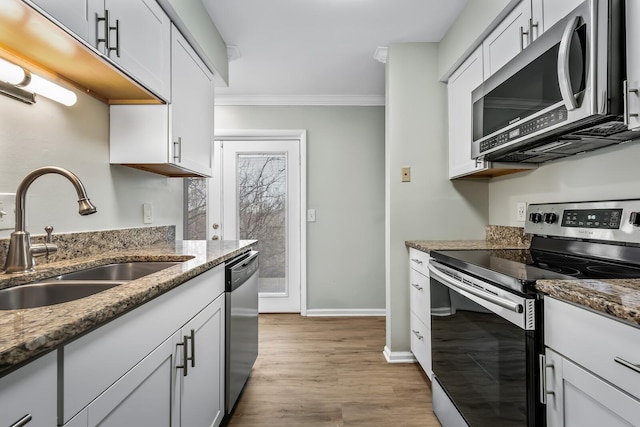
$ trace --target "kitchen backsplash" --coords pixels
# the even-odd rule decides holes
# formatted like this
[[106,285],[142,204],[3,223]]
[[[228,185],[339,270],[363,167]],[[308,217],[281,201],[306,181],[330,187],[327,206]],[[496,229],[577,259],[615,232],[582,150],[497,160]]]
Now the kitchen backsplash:
[[[35,264],[39,264],[95,255],[106,251],[142,247],[158,243],[174,241],[176,237],[176,226],[169,226],[147,227],[125,229],[53,234],[52,239],[59,249],[56,253],[47,257],[38,257]],[[4,265],[9,243],[9,238],[0,239],[0,269]],[[32,236],[32,244],[44,243],[45,235]]]
[[520,227],[507,226],[487,225],[485,230],[486,232],[486,240],[490,242],[501,243],[508,245],[523,245],[530,246],[532,235],[524,232],[524,228]]

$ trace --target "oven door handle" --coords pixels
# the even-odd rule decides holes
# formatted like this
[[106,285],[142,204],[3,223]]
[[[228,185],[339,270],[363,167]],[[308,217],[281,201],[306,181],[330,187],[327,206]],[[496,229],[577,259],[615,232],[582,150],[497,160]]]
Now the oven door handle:
[[483,300],[485,300],[516,313],[523,313],[524,309],[522,305],[494,295],[483,292],[463,283],[457,281],[447,276],[431,262],[429,265],[429,270],[432,277],[434,277],[443,284],[449,287],[467,292]]

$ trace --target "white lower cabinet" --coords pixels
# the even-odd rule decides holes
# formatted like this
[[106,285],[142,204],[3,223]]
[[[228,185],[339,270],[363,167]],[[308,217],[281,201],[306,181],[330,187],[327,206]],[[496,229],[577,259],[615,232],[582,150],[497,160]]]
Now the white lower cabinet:
[[[0,426],[25,425],[29,427],[50,427],[56,425],[57,402],[56,394],[57,388],[57,352],[54,351],[45,355],[12,373],[0,378]],[[21,420],[25,424],[19,424]]]
[[224,402],[224,266],[221,265],[192,279],[188,282],[73,342],[61,350],[62,365],[59,382],[62,399],[61,423],[68,427],[107,426],[218,426],[222,421]]
[[546,296],[544,300],[545,318],[545,365],[547,425],[551,427],[616,426],[640,426],[640,329],[635,327],[590,311]]
[[411,350],[417,360],[429,378],[432,378],[431,347],[431,331],[430,327],[431,323],[430,302],[430,282],[428,270],[429,256],[427,253],[411,248],[409,249],[409,264],[410,306],[411,310],[410,317],[410,336]]

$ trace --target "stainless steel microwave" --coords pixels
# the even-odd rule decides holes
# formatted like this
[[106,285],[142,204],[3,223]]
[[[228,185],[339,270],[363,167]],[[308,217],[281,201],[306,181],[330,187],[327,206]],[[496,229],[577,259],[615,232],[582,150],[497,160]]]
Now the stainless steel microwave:
[[640,137],[640,132],[629,132],[625,118],[626,93],[622,86],[626,76],[624,0],[587,0],[554,25],[472,92],[473,125],[472,158],[508,162],[540,163],[630,140]]

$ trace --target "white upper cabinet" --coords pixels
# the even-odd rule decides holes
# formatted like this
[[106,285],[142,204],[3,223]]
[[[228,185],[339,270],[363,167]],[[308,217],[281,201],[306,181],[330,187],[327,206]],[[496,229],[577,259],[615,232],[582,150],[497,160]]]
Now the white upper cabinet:
[[625,114],[630,130],[636,130],[640,129],[640,55],[640,27],[637,20],[640,19],[640,1],[634,0],[626,0],[626,38],[627,60],[627,80]]
[[170,100],[171,90],[170,83],[171,73],[170,50],[171,24],[169,18],[154,0],[32,0],[33,3],[42,8],[45,12],[122,68],[125,72],[166,101]]
[[448,96],[449,140],[449,177],[454,178],[466,175],[483,169],[484,162],[478,162],[471,158],[472,124],[472,106],[471,97],[472,91],[482,83],[483,75],[482,48],[478,48],[451,76],[447,84]]
[[487,37],[482,44],[484,59],[484,78],[486,79],[494,73],[524,49],[530,42],[531,4],[529,0],[524,0],[515,7]]
[[214,90],[213,75],[175,27],[172,28],[172,103],[165,105],[111,105],[110,110],[110,162],[114,164],[122,164],[168,176],[181,177],[210,177],[212,173],[212,160],[214,108]]

